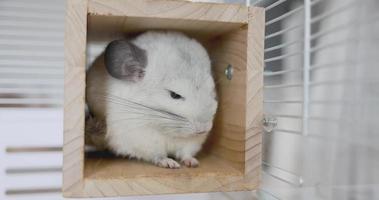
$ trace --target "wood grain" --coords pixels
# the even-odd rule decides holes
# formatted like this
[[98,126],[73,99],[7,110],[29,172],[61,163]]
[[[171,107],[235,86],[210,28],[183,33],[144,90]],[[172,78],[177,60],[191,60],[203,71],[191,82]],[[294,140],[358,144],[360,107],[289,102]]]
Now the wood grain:
[[64,81],[64,135],[63,158],[63,185],[62,189],[63,195],[69,197],[82,190],[83,184],[84,150],[84,131],[85,82],[85,64],[86,42],[87,6],[87,1],[69,0],[67,2],[64,45],[65,61],[65,67],[64,72],[65,76]]
[[[245,146],[246,150],[245,159],[245,168],[244,172],[246,176],[252,176],[256,174],[256,170],[261,166],[261,161],[260,157],[262,148],[261,141],[263,129],[262,125],[263,115],[263,82],[264,60],[264,41],[265,19],[265,12],[263,8],[249,7],[249,17],[247,51],[247,65],[246,74],[247,78],[246,99],[246,134],[245,138],[246,140]],[[256,146],[256,149],[252,148]],[[256,161],[253,164],[252,161]]]
[[[65,197],[98,197],[179,193],[252,190],[258,188],[261,160],[262,121],[263,53],[264,31],[264,9],[248,8],[242,5],[195,3],[171,0],[90,0],[86,1],[68,0],[68,6],[66,20],[65,51],[65,64],[64,143],[63,192]],[[86,42],[109,41],[124,33],[133,33],[152,29],[166,29],[182,31],[200,40],[209,50],[216,78],[219,101],[219,105],[211,138],[205,146],[206,151],[200,156],[200,167],[195,169],[183,168],[176,170],[159,168],[148,163],[124,159],[84,159],[84,118],[85,60]],[[234,69],[233,80],[227,80],[223,72],[230,63]],[[87,26],[87,11],[88,15],[88,30]]]
[[240,23],[232,22],[204,21],[191,20],[181,19],[172,18],[168,19],[145,17],[136,17],[114,16],[105,16],[93,15],[95,16],[90,15],[88,23],[89,31],[97,35],[115,33],[120,32],[135,33],[139,33],[143,31],[150,30],[173,30],[183,32],[202,41],[209,40],[209,39],[237,29],[243,25],[247,24],[247,22],[238,22]]
[[[216,38],[209,42],[214,45],[210,48],[210,53],[213,64],[213,68],[215,77],[219,104],[210,141],[210,152],[234,163],[242,172],[244,168],[245,142],[245,131],[246,107],[246,73],[247,51],[247,25],[229,33]],[[233,76],[232,80],[228,80],[225,75],[225,70],[230,64],[233,68]],[[238,142],[238,146],[234,144]]]
[[[209,151],[220,157],[230,161],[248,177],[260,170],[261,162],[261,155],[263,107],[263,67],[264,23],[265,18],[263,9],[255,8],[249,8],[249,21],[248,25],[213,40],[209,43],[215,44],[211,48],[211,56],[213,61],[219,99],[219,108],[217,112],[210,144]],[[234,70],[233,79],[229,80],[225,77],[224,72],[228,65],[232,66]]]
[[92,0],[88,0],[88,13],[91,15],[116,16],[124,16],[133,17],[171,19],[190,20],[216,22],[239,23],[247,23],[248,9],[246,6],[237,4],[226,4],[204,3],[199,3],[183,1],[169,0]]
[[84,190],[90,193],[93,197],[110,196],[140,195],[157,194],[185,193],[200,192],[225,191],[251,190],[254,189],[254,185],[251,185],[249,181],[244,180],[242,172],[234,168],[227,162],[214,156],[204,155],[199,158],[201,165],[197,168],[189,168],[183,167],[180,169],[175,170],[159,168],[151,164],[147,164],[140,161],[120,159],[93,159],[86,160],[86,171],[85,177],[86,185]]

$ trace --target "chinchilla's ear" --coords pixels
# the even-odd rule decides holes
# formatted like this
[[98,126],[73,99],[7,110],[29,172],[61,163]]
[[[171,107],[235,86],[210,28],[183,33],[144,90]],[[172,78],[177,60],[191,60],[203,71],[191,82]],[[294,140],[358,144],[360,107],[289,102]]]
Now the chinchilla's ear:
[[111,76],[115,78],[129,81],[136,82],[140,80],[144,77],[146,65],[147,65],[147,60],[146,51],[138,47],[132,43],[126,40],[115,40],[110,43],[106,48],[104,57],[105,61],[105,65],[108,72]]

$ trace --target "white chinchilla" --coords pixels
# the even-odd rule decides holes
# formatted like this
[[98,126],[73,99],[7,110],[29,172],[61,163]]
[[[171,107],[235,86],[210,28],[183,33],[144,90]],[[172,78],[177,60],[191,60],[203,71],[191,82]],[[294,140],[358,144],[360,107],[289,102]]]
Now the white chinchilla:
[[168,156],[173,157],[189,167],[196,167],[199,163],[194,157],[200,149],[212,127],[214,117],[217,107],[215,84],[212,76],[210,59],[204,47],[195,40],[177,32],[149,31],[129,40],[116,40],[110,43],[103,54],[98,57],[87,73],[87,82],[86,95],[89,108],[97,123],[103,121],[106,125],[104,130],[106,147],[116,154],[144,160],[165,168],[179,168],[180,164]]

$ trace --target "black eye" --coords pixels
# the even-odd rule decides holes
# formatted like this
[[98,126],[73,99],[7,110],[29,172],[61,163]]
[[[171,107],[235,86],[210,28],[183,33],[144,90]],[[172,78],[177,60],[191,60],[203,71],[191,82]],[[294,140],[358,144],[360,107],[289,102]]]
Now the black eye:
[[184,98],[180,95],[172,91],[168,91],[170,92],[170,96],[174,99],[181,99]]

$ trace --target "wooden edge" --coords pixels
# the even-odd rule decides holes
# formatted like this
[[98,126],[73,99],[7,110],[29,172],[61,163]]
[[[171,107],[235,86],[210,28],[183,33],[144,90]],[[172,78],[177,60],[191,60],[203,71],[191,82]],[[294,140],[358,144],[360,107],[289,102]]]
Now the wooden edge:
[[[256,167],[251,166],[257,166],[260,170],[261,163],[261,159],[253,159],[262,154],[262,139],[261,135],[263,131],[262,123],[263,117],[263,82],[264,60],[264,43],[265,21],[265,8],[249,7],[248,16],[248,39],[247,52],[248,56],[247,63],[247,71],[246,69],[247,77],[246,104],[247,113],[246,120],[246,144],[254,144],[259,146],[259,150],[253,151],[247,151],[245,154],[245,169],[244,167],[245,176],[250,176],[255,171]],[[257,135],[260,137],[248,137],[251,135]],[[259,182],[260,177],[259,172],[257,181]],[[258,141],[249,141],[253,139]]]
[[148,178],[146,177],[142,178],[120,179],[86,179],[83,193],[77,197],[112,197],[125,196],[148,195],[182,194],[189,193],[220,192],[246,191],[250,191],[258,188],[259,169],[255,169],[250,174],[250,176],[239,176],[217,177],[197,177],[195,181],[189,177],[180,177],[174,178],[170,177],[164,178]]
[[159,18],[174,19],[189,20],[206,21],[221,22],[242,23],[247,24],[248,14],[248,9],[245,5],[235,4],[206,3],[202,2],[194,2],[174,0],[105,0],[89,0],[88,9],[88,13],[91,15],[118,16],[140,17]]
[[64,122],[63,167],[62,192],[64,197],[72,197],[76,196],[82,192],[84,186],[83,181],[84,157],[84,121],[85,115],[84,111],[85,105],[85,65],[87,13],[87,0],[67,0],[66,8],[65,25],[64,48],[65,60],[64,77]]

